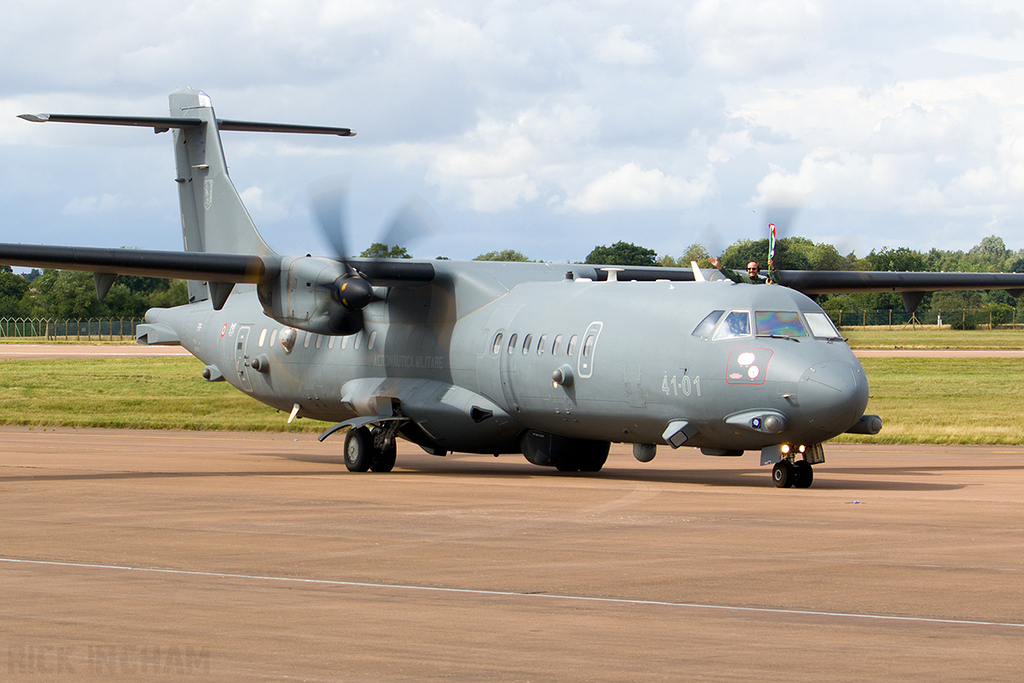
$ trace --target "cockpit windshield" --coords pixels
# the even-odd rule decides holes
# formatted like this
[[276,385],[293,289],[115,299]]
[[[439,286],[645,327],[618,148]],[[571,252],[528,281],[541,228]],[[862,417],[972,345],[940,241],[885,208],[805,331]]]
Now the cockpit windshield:
[[797,312],[781,311],[755,311],[756,336],[782,337],[791,338],[806,336],[806,331]]
[[805,312],[804,316],[810,329],[812,335],[817,338],[834,339],[842,339],[842,336],[835,327],[828,315],[822,312]]
[[818,339],[834,340],[843,338],[825,312],[791,311],[753,311],[753,322],[750,311],[738,310],[729,311],[715,310],[709,313],[694,329],[691,335],[706,340],[725,340],[751,336],[753,323],[753,330],[756,336],[797,340],[811,336]]
[[747,311],[731,311],[719,326],[713,337],[714,340],[729,339],[750,336],[750,313]]
[[724,314],[725,310],[715,310],[706,316],[697,326],[691,335],[704,339],[711,339],[716,325]]

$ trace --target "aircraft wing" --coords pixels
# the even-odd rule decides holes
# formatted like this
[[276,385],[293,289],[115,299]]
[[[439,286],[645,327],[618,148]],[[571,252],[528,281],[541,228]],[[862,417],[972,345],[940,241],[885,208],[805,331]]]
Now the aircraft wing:
[[279,270],[277,260],[248,255],[130,249],[120,249],[14,244],[0,244],[0,263],[12,266],[47,268],[150,277],[175,278],[204,281],[239,283],[254,283],[277,277]]
[[866,292],[919,292],[955,290],[1005,289],[1015,298],[1024,294],[1024,273],[986,273],[930,272],[852,271],[778,271],[777,276],[780,283],[809,295]]

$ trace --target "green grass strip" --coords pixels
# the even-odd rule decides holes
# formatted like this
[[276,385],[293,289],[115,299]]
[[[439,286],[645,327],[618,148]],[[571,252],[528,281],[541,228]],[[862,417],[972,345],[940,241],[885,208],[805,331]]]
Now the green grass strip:
[[156,357],[152,358],[25,360],[0,360],[0,424],[155,429],[270,431],[321,431],[327,423],[298,419],[290,425],[286,424],[287,416],[246,396],[226,383],[209,383],[200,378],[204,363],[193,357]]

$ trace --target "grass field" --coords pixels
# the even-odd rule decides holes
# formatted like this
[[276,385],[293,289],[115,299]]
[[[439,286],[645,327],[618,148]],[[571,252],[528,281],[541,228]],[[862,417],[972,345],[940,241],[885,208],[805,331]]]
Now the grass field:
[[325,423],[299,419],[286,425],[287,415],[254,401],[226,383],[209,383],[201,380],[202,362],[192,357],[156,357],[152,358],[40,360],[0,360],[0,403],[3,407],[0,423],[8,424],[157,429],[279,431],[318,431],[325,428]]
[[[206,383],[199,378],[203,363],[191,357],[152,358],[0,361],[0,424],[159,429],[188,429],[321,432],[328,424],[304,419],[287,426],[285,415],[252,400],[225,383]],[[871,388],[868,412],[883,416],[883,432],[875,437],[844,435],[836,441],[887,443],[1024,444],[1024,424],[1020,409],[1024,402],[1024,360],[992,358],[955,359],[871,358],[862,360]]]

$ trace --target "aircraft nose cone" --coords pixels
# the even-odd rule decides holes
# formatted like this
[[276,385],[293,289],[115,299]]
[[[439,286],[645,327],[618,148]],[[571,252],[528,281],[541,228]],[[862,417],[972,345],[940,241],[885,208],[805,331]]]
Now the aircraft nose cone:
[[828,436],[822,435],[822,439],[844,432],[858,420],[866,408],[868,397],[868,387],[861,367],[837,361],[816,364],[803,373],[798,384],[797,395],[804,416],[812,429],[819,433],[827,432]]

